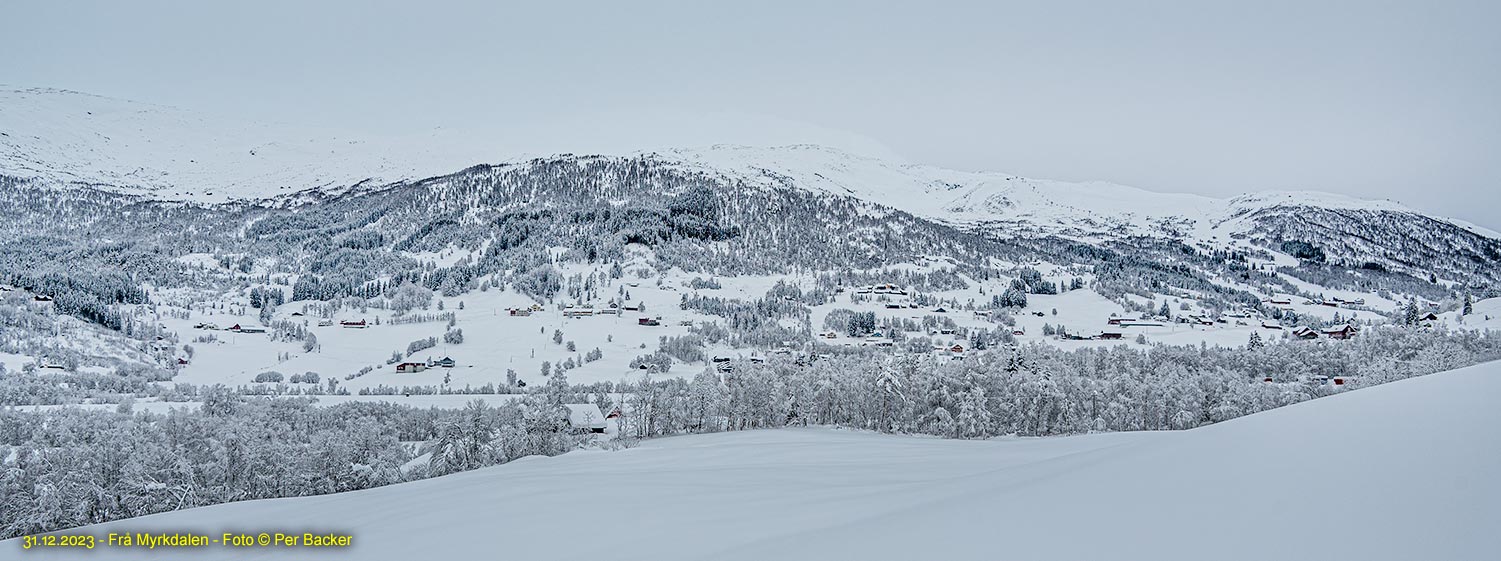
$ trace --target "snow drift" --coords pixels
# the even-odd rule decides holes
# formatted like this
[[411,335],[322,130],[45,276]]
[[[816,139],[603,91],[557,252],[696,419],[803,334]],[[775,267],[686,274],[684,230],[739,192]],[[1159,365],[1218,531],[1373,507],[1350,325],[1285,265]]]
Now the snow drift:
[[[1501,394],[1501,361],[1342,394],[1185,432],[1105,434],[1063,438],[956,441],[820,429],[758,431],[661,439],[623,452],[578,452],[551,459],[535,458],[452,476],[346,494],[235,503],[146,517],[68,532],[155,531],[177,532],[346,531],[355,535],[352,550],[203,548],[193,559],[410,559],[435,555],[459,559],[998,559],[1494,559],[1501,546],[1501,481],[1501,448],[1496,433],[1501,417],[1493,403]],[[132,549],[141,559],[162,554]]]

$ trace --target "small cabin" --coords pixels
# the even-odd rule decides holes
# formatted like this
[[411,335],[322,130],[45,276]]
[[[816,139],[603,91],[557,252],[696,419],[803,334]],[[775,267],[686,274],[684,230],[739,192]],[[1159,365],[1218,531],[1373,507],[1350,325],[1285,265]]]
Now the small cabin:
[[1317,339],[1318,333],[1314,330],[1305,326],[1300,326],[1292,331],[1291,334],[1295,337],[1307,340]]
[[605,414],[599,412],[599,405],[589,404],[564,404],[563,408],[567,408],[567,425],[575,431],[582,432],[593,432],[593,434],[603,434],[605,430]]
[[638,318],[638,325],[643,326],[660,326],[660,320],[656,318],[648,318],[644,317],[642,318]]
[[1140,321],[1136,318],[1130,317],[1112,317],[1107,320],[1107,325],[1120,325],[1124,323],[1128,324]]
[[1097,339],[1106,340],[1118,340],[1123,338],[1123,334],[1119,332],[1101,332]]
[[451,368],[455,367],[456,363],[451,357],[445,357],[435,361],[429,361],[428,367],[434,367]]
[[962,353],[966,350],[962,345],[954,344],[947,349],[953,353]]
[[532,312],[528,309],[523,309],[513,308],[508,310],[509,316],[530,316]]
[[412,373],[421,372],[427,369],[427,364],[416,362],[404,362],[396,365],[395,370],[398,373]]
[[1328,329],[1323,330],[1323,334],[1330,339],[1337,339],[1342,340],[1352,338],[1357,330],[1351,325],[1345,324]]

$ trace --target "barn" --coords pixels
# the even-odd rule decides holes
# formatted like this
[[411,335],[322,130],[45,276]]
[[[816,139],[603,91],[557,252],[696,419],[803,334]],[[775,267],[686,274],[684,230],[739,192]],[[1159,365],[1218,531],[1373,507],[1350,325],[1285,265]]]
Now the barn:
[[1323,330],[1323,334],[1330,339],[1349,339],[1353,337],[1357,330],[1352,326],[1348,324],[1344,324],[1328,329]]
[[596,404],[563,404],[568,411],[568,420],[572,429],[582,432],[597,433],[604,433],[607,426],[606,417]]

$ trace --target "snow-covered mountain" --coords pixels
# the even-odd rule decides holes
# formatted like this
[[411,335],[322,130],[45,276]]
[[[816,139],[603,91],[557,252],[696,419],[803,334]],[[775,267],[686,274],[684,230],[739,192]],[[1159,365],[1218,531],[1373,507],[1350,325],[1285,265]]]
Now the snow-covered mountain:
[[159,199],[212,202],[264,198],[307,189],[338,189],[361,183],[382,184],[448,173],[492,158],[481,147],[459,142],[440,130],[421,137],[383,138],[287,125],[250,122],[208,116],[176,108],[53,89],[0,89],[0,174],[90,185]]
[[[477,164],[515,162],[514,155],[490,150],[477,141],[442,132],[412,137],[375,137],[286,125],[235,121],[168,107],[53,89],[0,89],[0,174],[98,186],[157,199],[214,202],[275,197],[306,190],[339,190],[358,184],[376,186],[443,175]],[[764,147],[717,145],[712,147],[614,154],[621,157],[647,157],[756,184],[789,187],[861,199],[935,220],[1029,233],[1078,236],[1179,234],[1202,240],[1247,233],[1256,227],[1253,218],[1274,209],[1297,208],[1421,215],[1401,204],[1313,192],[1267,192],[1222,199],[1190,194],[1161,193],[1107,182],[1077,183],[1027,178],[1003,173],[968,172],[882,160],[815,145]],[[1494,239],[1501,235],[1474,225],[1445,221]]]
[[[1420,213],[1398,204],[1319,193],[1256,193],[1227,199],[1155,192],[1107,183],[1072,183],[904,164],[811,145],[756,147],[725,145],[616,154],[509,158],[447,136],[375,139],[274,125],[233,123],[170,108],[55,90],[0,90],[0,183],[10,186],[0,199],[16,217],[0,235],[11,281],[34,289],[59,283],[41,279],[62,258],[117,268],[110,255],[123,251],[139,262],[137,282],[178,266],[171,259],[193,252],[257,256],[284,280],[322,288],[293,291],[292,297],[325,299],[364,293],[371,284],[414,278],[455,295],[484,276],[538,267],[538,257],[565,246],[576,252],[569,260],[621,262],[643,247],[652,253],[653,266],[722,275],[870,269],[937,259],[974,268],[971,278],[987,278],[1043,261],[1092,272],[1112,298],[1129,291],[1148,296],[1167,285],[1220,310],[1254,303],[1260,294],[1283,292],[1318,299],[1324,288],[1417,296],[1433,302],[1458,300],[1460,292],[1482,293],[1501,283],[1501,237],[1485,229]],[[423,263],[412,256],[454,251],[470,256],[468,262]]]

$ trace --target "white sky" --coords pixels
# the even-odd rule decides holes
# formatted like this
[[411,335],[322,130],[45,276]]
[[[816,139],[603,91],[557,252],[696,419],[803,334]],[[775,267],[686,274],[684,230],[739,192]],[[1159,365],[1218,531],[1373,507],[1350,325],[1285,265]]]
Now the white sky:
[[1253,190],[1312,189],[1400,201],[1416,208],[1501,229],[1501,31],[1501,2],[909,2],[535,2],[528,6],[490,2],[36,2],[9,0],[0,5],[0,83],[61,88],[255,119],[400,135],[445,127],[537,152],[576,152],[668,145],[816,142],[947,167],[1070,180],[1102,179],[1151,189],[1225,196]]

